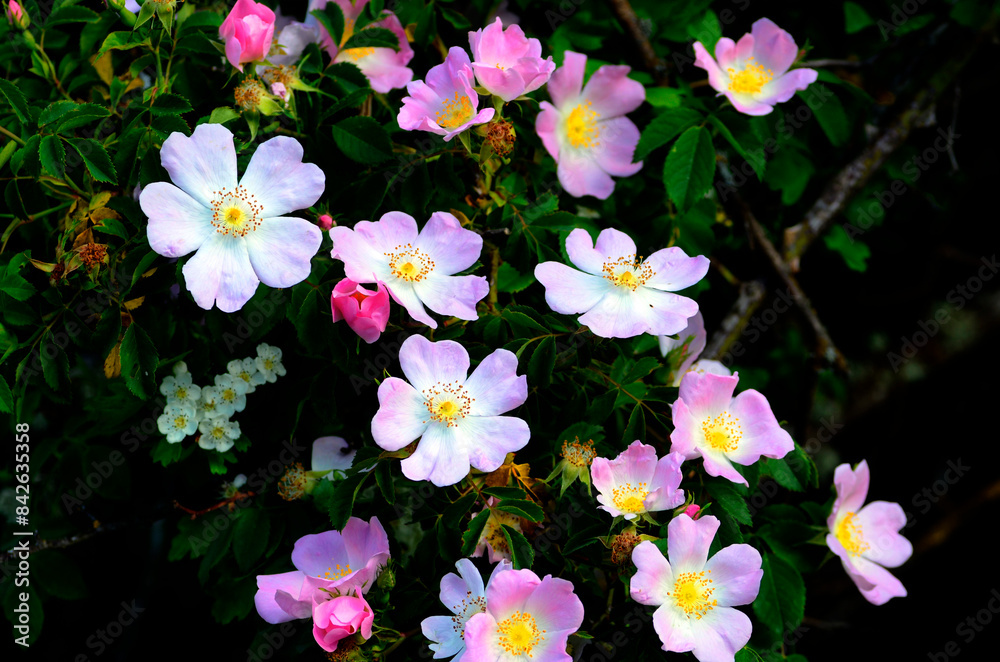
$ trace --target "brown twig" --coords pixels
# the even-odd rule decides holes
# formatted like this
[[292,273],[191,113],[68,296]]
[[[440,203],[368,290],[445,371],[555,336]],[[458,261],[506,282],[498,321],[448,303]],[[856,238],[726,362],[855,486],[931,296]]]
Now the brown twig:
[[669,81],[668,76],[669,67],[666,61],[658,56],[640,24],[639,19],[627,0],[608,0],[608,4],[625,31],[631,38],[636,45],[647,69],[658,86],[667,86]]
[[199,516],[226,506],[230,506],[236,502],[251,497],[256,496],[255,492],[249,491],[247,492],[238,492],[233,496],[203,510],[193,510],[181,505],[178,501],[174,500],[172,505],[176,508],[190,514],[192,520]]
[[742,284],[737,299],[715,333],[711,337],[701,355],[718,360],[735,341],[740,334],[742,329],[746,328],[752,315],[764,300],[766,293],[766,289],[761,281],[750,281]]
[[[40,540],[33,544],[28,546],[28,554],[47,549],[60,549],[68,547],[84,541],[94,537],[98,534],[113,531],[124,527],[124,523],[114,523],[106,525],[101,525],[96,520],[94,530],[86,533],[73,535],[54,540]],[[17,549],[0,554],[0,566],[6,565],[9,559],[18,558],[14,556],[23,550]]]
[[785,284],[794,302],[806,318],[815,333],[817,342],[817,353],[826,363],[834,365],[843,372],[847,372],[847,361],[834,343],[829,333],[820,320],[810,301],[792,274],[790,265],[784,261],[764,230],[742,198],[737,195],[736,199],[741,208],[747,227],[755,241],[760,245],[775,271]]

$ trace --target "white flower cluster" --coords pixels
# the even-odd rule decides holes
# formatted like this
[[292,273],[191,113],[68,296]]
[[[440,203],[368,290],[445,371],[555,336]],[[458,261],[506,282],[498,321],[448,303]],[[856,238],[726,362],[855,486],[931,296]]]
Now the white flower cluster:
[[229,419],[237,412],[242,412],[246,404],[246,395],[255,391],[257,387],[265,383],[274,383],[278,377],[287,373],[281,362],[282,354],[281,349],[262,343],[257,348],[257,357],[229,361],[226,373],[215,376],[213,386],[201,387],[193,383],[193,379],[183,360],[174,365],[173,374],[164,378],[159,391],[168,399],[163,413],[158,419],[158,427],[169,443],[176,443],[197,431],[201,433],[198,443],[204,449],[224,452],[230,449],[241,434],[239,423]]

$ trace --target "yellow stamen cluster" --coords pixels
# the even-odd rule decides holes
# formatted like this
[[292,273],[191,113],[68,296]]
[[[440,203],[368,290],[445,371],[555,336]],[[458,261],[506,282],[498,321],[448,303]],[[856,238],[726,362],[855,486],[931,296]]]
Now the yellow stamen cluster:
[[174,426],[179,429],[183,428],[187,425],[188,417],[182,414],[181,414],[174,418]]
[[577,436],[572,443],[565,440],[562,445],[562,456],[571,465],[582,468],[589,467],[596,456],[596,452],[593,440],[581,443]]
[[740,94],[759,94],[765,84],[773,80],[773,70],[765,69],[752,57],[747,59],[744,69],[738,72],[732,67],[727,69],[730,79],[728,87],[729,91]]
[[525,655],[530,658],[532,657],[532,650],[543,640],[546,630],[538,628],[534,617],[529,613],[515,611],[511,616],[498,623],[497,629],[499,636],[499,646],[509,654],[514,656]]
[[340,55],[342,55],[353,62],[356,62],[366,57],[373,55],[375,51],[375,47],[359,47],[357,48],[352,48],[341,51]]
[[617,286],[627,287],[633,291],[642,286],[656,274],[648,263],[643,262],[642,257],[633,254],[605,261],[602,267],[603,276]]
[[390,252],[382,254],[389,259],[389,265],[393,275],[408,282],[420,282],[435,268],[435,262],[425,253],[409,244],[403,245],[398,245]]
[[342,578],[352,573],[350,563],[343,566],[339,564],[335,564],[335,566],[331,566],[324,574],[319,576],[320,578],[334,581]]
[[218,233],[235,237],[243,237],[248,233],[257,229],[262,221],[263,206],[258,203],[255,196],[247,191],[242,185],[238,185],[231,192],[227,187],[213,193],[213,198],[211,205],[213,216],[211,223]]
[[292,501],[300,499],[305,495],[306,475],[302,464],[298,462],[290,465],[278,483],[278,492],[280,497],[287,501]]
[[576,105],[566,120],[565,126],[567,138],[572,146],[576,148],[583,147],[587,148],[596,147],[601,144],[597,141],[600,135],[600,130],[597,123],[600,114],[592,110],[590,101]]
[[443,98],[442,103],[444,110],[436,113],[436,121],[439,126],[446,129],[454,129],[466,123],[474,116],[475,112],[469,97],[460,93],[459,91],[455,91],[453,98]]
[[717,600],[711,597],[715,590],[712,586],[713,580],[705,575],[710,574],[711,570],[706,571],[681,573],[674,582],[674,591],[666,593],[674,599],[676,605],[684,612],[689,620],[693,614],[699,620],[708,612],[718,605]]
[[860,556],[866,551],[870,549],[870,545],[863,539],[863,530],[861,525],[855,521],[856,514],[852,512],[848,512],[840,521],[836,527],[835,535],[837,539],[845,549],[852,556]]
[[260,82],[253,78],[246,78],[237,86],[234,92],[234,98],[237,105],[245,111],[250,111],[255,110],[259,107],[262,96],[266,94],[266,90]]
[[734,417],[727,412],[723,412],[713,418],[702,421],[702,429],[706,443],[712,449],[725,453],[730,453],[736,450],[742,438],[742,430],[738,418]]
[[636,485],[628,483],[612,489],[612,501],[615,507],[624,513],[637,514],[646,511],[644,501],[649,492],[647,483],[641,482]]
[[447,427],[454,427],[458,421],[468,415],[471,410],[471,403],[475,401],[468,393],[463,385],[457,381],[449,383],[438,382],[433,386],[422,391],[426,407],[430,416],[429,421],[446,423]]

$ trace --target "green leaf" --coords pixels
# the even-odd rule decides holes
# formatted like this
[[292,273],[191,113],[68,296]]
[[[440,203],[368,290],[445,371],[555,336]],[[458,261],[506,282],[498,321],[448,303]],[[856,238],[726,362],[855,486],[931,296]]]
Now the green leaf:
[[556,357],[555,339],[552,335],[543,338],[533,353],[529,362],[527,374],[529,383],[534,387],[544,387],[550,385]]
[[855,33],[869,26],[874,25],[874,21],[864,8],[853,2],[848,1],[843,4],[845,19],[845,29],[846,33],[851,34]]
[[391,461],[383,461],[376,465],[374,472],[377,484],[383,496],[388,504],[395,504],[395,494],[393,481],[391,473]]
[[191,111],[192,107],[188,100],[179,95],[173,94],[162,94],[156,97],[151,108],[151,112],[155,115],[173,115],[182,114]]
[[739,493],[733,483],[727,479],[720,479],[706,480],[706,488],[718,506],[727,512],[737,521],[742,524],[751,525],[752,521],[748,506],[743,496]]
[[527,569],[531,567],[534,557],[534,550],[522,533],[507,524],[503,524],[502,529],[509,548],[511,552],[514,569]]
[[125,31],[117,31],[108,35],[97,54],[98,59],[106,52],[110,50],[125,50],[144,45],[149,45],[149,37],[139,40],[133,32]]
[[260,557],[266,547],[270,530],[270,519],[263,511],[257,508],[247,508],[241,512],[234,526],[233,539],[233,549],[235,558],[241,570],[247,571]]
[[337,485],[330,503],[329,514],[333,528],[339,531],[343,529],[351,516],[355,499],[361,487],[371,472],[360,472],[348,476]]
[[28,256],[22,253],[13,258],[7,265],[2,280],[0,280],[0,291],[18,301],[25,301],[35,294],[36,290],[24,277],[20,275],[20,271],[28,261]]
[[225,124],[225,123],[239,118],[240,117],[239,113],[232,108],[227,106],[215,108],[212,112],[209,119],[209,123],[214,123]]
[[510,513],[534,522],[540,522],[544,517],[544,512],[541,507],[531,501],[525,500],[513,500],[509,499],[499,501],[495,507],[499,510]]
[[91,175],[96,181],[116,184],[117,178],[113,164],[103,146],[97,141],[93,139],[68,139],[69,143],[83,159]]
[[367,164],[376,164],[392,157],[392,145],[388,135],[379,123],[370,117],[357,116],[345,119],[332,127],[333,136],[337,145],[344,154],[353,160]]
[[78,104],[68,112],[62,113],[61,112],[58,123],[53,122],[54,126],[52,130],[55,133],[66,133],[74,129],[91,123],[95,121],[109,116],[110,112],[106,107],[95,104]]
[[804,616],[805,588],[801,575],[796,569],[772,553],[765,553],[762,558],[763,575],[758,596],[753,603],[753,609],[759,620],[770,630],[773,637],[780,638],[785,630],[794,630],[801,622]]
[[84,7],[63,4],[63,6],[53,12],[45,22],[46,29],[56,25],[81,22],[86,23],[92,23],[98,21],[99,15],[93,11]]
[[835,146],[844,145],[850,136],[851,126],[841,101],[834,92],[824,85],[818,83],[814,83],[804,91],[796,92],[813,112],[818,122],[830,141]]
[[336,3],[330,2],[325,5],[322,9],[310,11],[310,14],[316,18],[323,26],[332,39],[332,43],[340,45],[345,25],[345,18],[341,9]]
[[637,440],[644,441],[646,436],[645,425],[645,417],[642,403],[636,403],[630,415],[622,438],[623,444],[627,446]]
[[755,149],[749,149],[740,142],[723,122],[717,116],[713,115],[708,119],[744,160],[749,163],[754,170],[759,180],[763,179],[766,166],[766,158],[763,151],[760,147],[758,141]]
[[735,662],[764,662],[763,658],[755,651],[749,647],[745,647],[735,653]]
[[56,391],[60,390],[65,386],[68,379],[69,364],[65,351],[58,345],[53,342],[43,342],[39,349],[44,378],[49,387]]
[[30,122],[30,113],[26,98],[17,86],[5,78],[0,78],[0,91],[12,107],[16,115],[21,122]]
[[399,38],[391,31],[385,28],[379,27],[368,27],[353,34],[342,47],[340,52],[344,52],[356,48],[374,48],[379,47],[390,48],[396,51],[400,49],[399,42]]
[[489,508],[484,508],[481,512],[476,515],[470,522],[468,529],[462,535],[462,542],[461,555],[465,557],[469,556],[474,552],[491,512]]
[[800,492],[804,490],[801,483],[784,459],[779,459],[761,458],[761,467],[762,475],[770,475],[782,487],[789,490]]
[[637,162],[644,159],[655,149],[667,143],[681,133],[701,120],[703,115],[694,109],[682,107],[666,109],[649,123],[642,132],[634,154],[633,161]]
[[53,135],[47,135],[42,138],[39,149],[39,154],[43,169],[55,177],[62,178],[64,174],[65,166],[65,149],[60,138]]
[[843,226],[834,224],[824,238],[824,242],[827,248],[840,254],[849,268],[854,271],[863,272],[867,270],[867,259],[872,255],[869,247],[864,243],[850,236]]
[[711,186],[715,168],[715,154],[710,134],[707,130],[701,127],[690,127],[679,137],[670,151],[665,162],[663,178],[668,194],[681,211],[685,211],[701,198]]
[[121,365],[121,374],[131,392],[141,399],[146,400],[157,392],[155,377],[155,373],[158,362],[158,356],[156,348],[146,332],[133,322],[127,329],[122,340],[120,349]]
[[532,273],[522,274],[508,263],[504,262],[499,266],[497,274],[497,287],[498,291],[508,293],[516,293],[522,291],[535,282],[535,278]]
[[0,375],[0,412],[5,413],[13,413],[14,407],[13,394],[7,382],[6,378]]
[[151,456],[153,461],[158,463],[165,467],[171,464],[178,462],[185,454],[185,450],[193,451],[194,446],[188,446],[186,450],[183,444],[179,442],[175,443],[168,442],[162,438],[152,450]]
[[543,334],[549,334],[548,330],[532,318],[524,313],[511,310],[508,308],[501,311],[501,317],[509,323],[515,335],[523,337],[531,333],[537,332]]
[[781,198],[782,204],[788,206],[797,202],[804,192],[814,171],[814,167],[811,160],[797,150],[787,147],[776,154],[768,165],[765,181],[771,190],[781,190],[782,194]]

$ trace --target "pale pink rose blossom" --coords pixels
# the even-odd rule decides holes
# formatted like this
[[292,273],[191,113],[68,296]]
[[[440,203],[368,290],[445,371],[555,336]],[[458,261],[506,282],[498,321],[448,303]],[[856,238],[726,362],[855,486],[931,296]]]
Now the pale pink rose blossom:
[[695,65],[707,71],[710,85],[721,95],[725,95],[737,110],[746,114],[756,116],[770,114],[775,104],[787,101],[799,90],[803,90],[818,79],[818,71],[806,68],[789,69],[798,56],[799,50],[793,38],[767,18],[762,18],[752,25],[751,33],[746,34],[737,42],[725,37],[719,39],[715,47],[715,60],[710,56],[703,44],[695,41],[694,48],[696,56]]
[[498,16],[495,21],[486,27],[475,32],[469,32],[470,47],[473,60],[471,65],[478,81],[486,90],[508,102],[526,93],[539,88],[547,82],[555,69],[553,58],[541,59],[541,43],[536,38],[527,39],[519,25],[509,25],[505,30],[502,21]]

